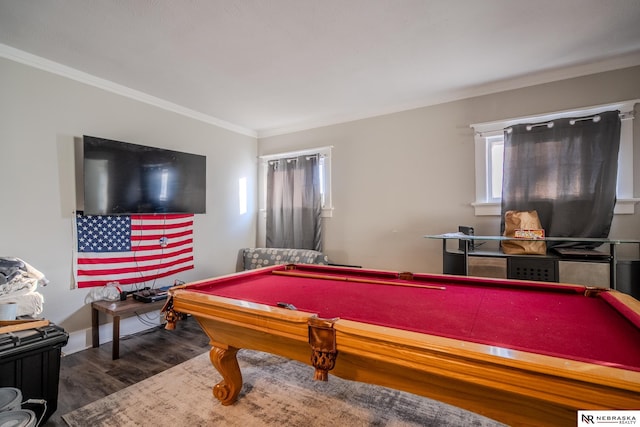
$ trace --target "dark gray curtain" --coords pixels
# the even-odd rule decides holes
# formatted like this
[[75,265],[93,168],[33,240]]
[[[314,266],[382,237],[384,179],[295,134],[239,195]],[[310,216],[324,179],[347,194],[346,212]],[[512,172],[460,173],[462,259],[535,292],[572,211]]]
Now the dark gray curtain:
[[[504,130],[504,157],[501,234],[504,230],[504,213],[509,210],[536,210],[547,236],[560,237],[585,237],[604,238],[608,237],[616,199],[617,170],[620,139],[620,120],[618,111],[611,111],[588,117],[560,119],[538,124],[522,124]],[[583,243],[572,246],[589,247]]]
[[319,155],[311,155],[273,161],[268,162],[267,185],[266,246],[273,248],[286,248],[322,250],[321,239],[321,202],[319,168]]

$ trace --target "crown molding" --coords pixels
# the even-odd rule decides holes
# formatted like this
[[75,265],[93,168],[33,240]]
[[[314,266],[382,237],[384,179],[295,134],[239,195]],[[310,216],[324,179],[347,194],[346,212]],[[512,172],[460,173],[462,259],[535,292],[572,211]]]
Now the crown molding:
[[110,92],[169,111],[203,122],[240,134],[256,138],[257,132],[196,111],[145,93],[81,71],[0,43],[0,56],[7,59],[49,72]]
[[604,72],[636,66],[640,65],[640,50],[587,63],[552,69],[517,77],[441,93],[407,104],[398,105],[383,109],[356,114],[336,116],[309,122],[302,122],[291,126],[278,128],[258,130],[257,134],[258,138],[264,138],[293,133],[333,125],[412,110],[460,100],[512,90]]
[[411,103],[392,106],[376,110],[365,111],[353,114],[338,115],[278,128],[257,130],[249,129],[150,95],[142,92],[92,75],[0,43],[0,56],[8,59],[46,71],[160,108],[240,134],[260,139],[275,136],[303,131],[417,109],[454,101],[572,78],[640,65],[640,50],[588,63],[553,69],[514,78],[451,91],[424,98]]

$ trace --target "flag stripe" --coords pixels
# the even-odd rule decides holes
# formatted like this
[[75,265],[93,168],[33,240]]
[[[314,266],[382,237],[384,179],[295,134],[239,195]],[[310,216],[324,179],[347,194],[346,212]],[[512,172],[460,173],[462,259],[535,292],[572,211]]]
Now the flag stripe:
[[[104,280],[103,284],[112,281],[143,282],[153,277],[160,277],[184,270],[187,268],[193,268],[193,256],[186,256],[186,258],[170,259],[164,258],[159,261],[143,262],[138,261],[132,263],[128,260],[118,263],[104,264],[100,263],[96,264],[84,264],[79,268],[78,275],[80,283],[99,278]],[[163,274],[158,275],[150,274],[156,271]]]
[[139,277],[127,278],[122,277],[118,278],[109,277],[95,278],[88,280],[83,281],[83,287],[88,287],[103,286],[110,282],[117,281],[119,284],[124,285],[135,284],[158,279],[172,274],[176,274],[188,270],[193,269],[193,265],[191,265],[180,268],[177,268],[169,272],[163,272],[158,274],[152,275],[146,275],[144,280],[141,280]]
[[132,231],[137,231],[152,230],[160,228],[170,230],[188,227],[192,226],[192,221],[187,222],[183,222],[175,223],[172,222],[168,223],[157,222],[159,223],[145,223],[141,222],[139,223],[133,222],[131,227]]
[[[136,263],[134,266],[130,267],[84,270],[78,269],[78,275],[83,276],[90,276],[115,275],[127,273],[145,272],[159,269],[158,264],[148,265],[144,265]],[[163,260],[162,267],[167,268],[193,261],[193,257],[187,257],[172,261]]]
[[132,219],[140,220],[148,222],[169,221],[176,222],[182,219],[187,219],[193,221],[193,214],[167,214],[165,215],[131,215]]
[[158,240],[164,237],[171,239],[175,238],[191,236],[192,234],[192,230],[187,230],[177,233],[154,234],[136,235],[131,236],[132,241],[141,240]]
[[[138,252],[147,252],[157,250],[161,246],[157,242],[152,244],[144,245],[140,244],[136,246],[132,247],[132,251],[137,253]],[[163,249],[170,248],[183,247],[188,245],[192,247],[193,239],[189,239],[184,241],[175,243],[170,243]]]
[[169,265],[184,262],[191,262],[194,258],[185,254],[185,256],[173,258],[169,260],[163,260],[162,265],[159,265],[157,261],[143,262],[144,263],[134,262],[118,263],[116,267],[110,266],[106,269],[104,265],[98,264],[83,264],[78,267],[78,274],[82,276],[103,275],[110,271],[116,273],[122,273],[126,271],[133,272],[138,271],[149,271],[155,268],[155,269],[165,267]]
[[112,256],[112,253],[100,253],[91,258],[83,258],[78,260],[78,265],[89,264],[100,264],[121,263],[125,263],[130,261],[133,263],[140,263],[149,261],[153,261],[178,255],[191,254],[193,249],[190,247],[186,247],[176,251],[169,252],[167,251],[158,251],[158,253],[151,253],[147,255],[136,255],[132,260],[132,257],[122,257]]
[[76,280],[79,287],[101,286],[111,282],[126,284],[142,283],[164,277],[194,268],[193,247],[193,215],[142,215],[122,216],[88,216],[76,215],[77,244],[76,263]]

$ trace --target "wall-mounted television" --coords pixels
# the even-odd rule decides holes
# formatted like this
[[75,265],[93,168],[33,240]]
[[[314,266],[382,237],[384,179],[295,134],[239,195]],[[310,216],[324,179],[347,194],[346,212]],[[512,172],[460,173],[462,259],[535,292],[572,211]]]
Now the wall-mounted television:
[[153,213],[189,213],[200,214],[206,212],[206,156],[199,155],[84,135],[82,143],[81,166],[81,179],[77,180],[79,185],[77,209],[87,215],[107,215]]

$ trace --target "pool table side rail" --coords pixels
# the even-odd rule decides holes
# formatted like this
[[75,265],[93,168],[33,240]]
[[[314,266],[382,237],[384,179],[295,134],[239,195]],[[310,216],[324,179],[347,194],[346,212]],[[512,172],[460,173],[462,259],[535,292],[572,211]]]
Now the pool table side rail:
[[[626,408],[637,409],[640,396],[640,372],[632,371],[531,353],[390,328],[380,327],[341,319],[336,325],[339,354],[352,353],[366,353],[368,358],[391,361],[401,369],[409,369],[447,377],[464,379],[466,384],[474,384],[496,390],[508,390],[526,397],[534,397],[545,401],[562,402],[573,408],[594,409]],[[418,389],[409,391],[418,394],[424,394]],[[393,384],[380,384],[396,388]]]
[[584,294],[587,289],[598,289],[605,290],[609,288],[598,288],[577,284],[549,282],[537,282],[526,280],[508,279],[509,284],[505,285],[505,279],[468,276],[449,275],[425,273],[400,272],[388,270],[372,270],[360,268],[319,265],[297,264],[293,265],[281,265],[262,269],[260,272],[284,270],[333,275],[337,276],[346,275],[362,278],[383,279],[402,279],[406,276],[411,277],[412,281],[445,286],[453,283],[473,286],[492,287],[504,287],[526,289],[542,289],[550,291]]
[[[176,312],[212,319],[221,320],[230,324],[253,328],[255,330],[267,333],[273,333],[275,329],[284,336],[297,339],[301,336],[307,339],[306,331],[308,319],[312,314],[295,310],[291,310],[245,301],[179,289],[172,292],[171,298],[173,307]],[[305,334],[301,335],[298,329],[304,325]]]

